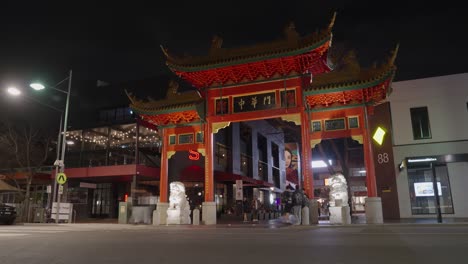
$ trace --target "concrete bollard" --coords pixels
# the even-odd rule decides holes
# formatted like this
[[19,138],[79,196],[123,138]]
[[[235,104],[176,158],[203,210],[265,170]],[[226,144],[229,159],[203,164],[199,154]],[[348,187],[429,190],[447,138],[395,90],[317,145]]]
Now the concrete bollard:
[[200,210],[198,209],[195,209],[192,211],[193,219],[192,221],[193,225],[200,225]]
[[309,207],[305,206],[302,209],[302,215],[301,219],[302,221],[302,225],[308,225],[310,224],[309,211]]
[[309,206],[309,224],[318,224],[319,222],[318,205],[318,201],[314,199],[310,201]]
[[159,209],[158,211],[157,209],[153,211],[153,219],[152,224],[155,225],[160,225],[160,214]]

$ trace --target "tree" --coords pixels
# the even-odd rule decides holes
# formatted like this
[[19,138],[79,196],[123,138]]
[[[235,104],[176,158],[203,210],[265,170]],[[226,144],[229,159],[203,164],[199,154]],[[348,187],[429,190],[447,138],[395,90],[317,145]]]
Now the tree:
[[26,174],[26,182],[23,207],[23,221],[29,219],[30,188],[34,178],[41,166],[43,166],[47,160],[50,150],[51,136],[45,130],[34,127],[28,123],[18,123],[14,125],[9,122],[4,121],[1,125],[0,134],[0,149],[2,149],[2,156],[5,156],[7,161],[6,165],[11,168],[18,167],[24,170]]

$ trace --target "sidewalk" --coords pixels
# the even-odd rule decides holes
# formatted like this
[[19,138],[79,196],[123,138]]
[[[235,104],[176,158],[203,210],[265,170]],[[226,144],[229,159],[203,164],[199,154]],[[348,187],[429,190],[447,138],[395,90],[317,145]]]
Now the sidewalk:
[[[228,216],[224,215],[219,218],[216,225],[173,225],[165,226],[167,225],[156,226],[144,224],[118,224],[117,219],[95,219],[91,218],[78,221],[74,224],[66,224],[62,223],[58,225],[82,225],[82,226],[91,225],[114,226],[130,226],[164,228],[245,228],[265,228],[269,229],[282,228],[289,228],[300,227],[304,228],[337,227],[354,227],[367,225],[364,213],[352,216],[352,224],[348,225],[330,224],[328,220],[319,220],[319,223],[306,226],[300,225],[293,225],[287,222],[282,218],[243,222],[242,216]],[[438,223],[436,217],[432,218],[407,218],[391,220],[385,220],[382,225],[468,225],[468,218],[443,218],[443,223]],[[57,225],[54,223],[17,223],[17,225],[51,226]],[[374,226],[377,224],[368,224]]]

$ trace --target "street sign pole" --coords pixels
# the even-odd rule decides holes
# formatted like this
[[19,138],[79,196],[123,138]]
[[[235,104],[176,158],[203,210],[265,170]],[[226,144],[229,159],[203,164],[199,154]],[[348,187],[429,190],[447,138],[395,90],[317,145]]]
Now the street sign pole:
[[56,183],[58,184],[57,203],[56,222],[57,223],[59,223],[59,217],[60,207],[61,195],[63,191],[63,184],[65,184],[67,180],[66,174],[62,172],[56,175]]
[[57,200],[57,204],[56,219],[56,223],[59,223],[59,219],[60,205],[61,195],[61,191],[62,185],[61,184],[57,185],[58,187]]

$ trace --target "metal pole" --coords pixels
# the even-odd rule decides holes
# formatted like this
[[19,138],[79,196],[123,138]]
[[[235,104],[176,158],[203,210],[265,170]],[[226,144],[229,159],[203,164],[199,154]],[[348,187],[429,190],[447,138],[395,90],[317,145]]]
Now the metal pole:
[[440,200],[438,190],[436,174],[436,170],[434,165],[432,162],[431,164],[433,183],[433,187],[435,196],[437,213],[437,219],[438,223],[442,223],[442,217],[440,205]]
[[[62,166],[60,166],[60,172],[64,172],[65,168],[65,164],[64,160],[65,156],[67,142],[66,139],[67,126],[69,107],[69,103],[71,90],[72,78],[72,70],[70,70],[69,74],[69,78],[67,95],[65,113],[64,124],[63,128],[62,141],[62,151],[61,156]],[[60,192],[58,192],[57,199],[57,208],[56,223],[59,223],[59,219],[60,203],[61,196]]]
[[[55,171],[55,176],[53,179],[53,184],[52,182],[53,187],[52,192],[52,198],[49,209],[52,210],[53,206],[53,202],[56,201],[57,184],[56,179],[57,175],[59,171],[59,165],[57,165]],[[61,137],[63,117],[63,112],[61,113],[59,130],[57,142],[56,160],[59,160],[60,158],[61,141]]]

